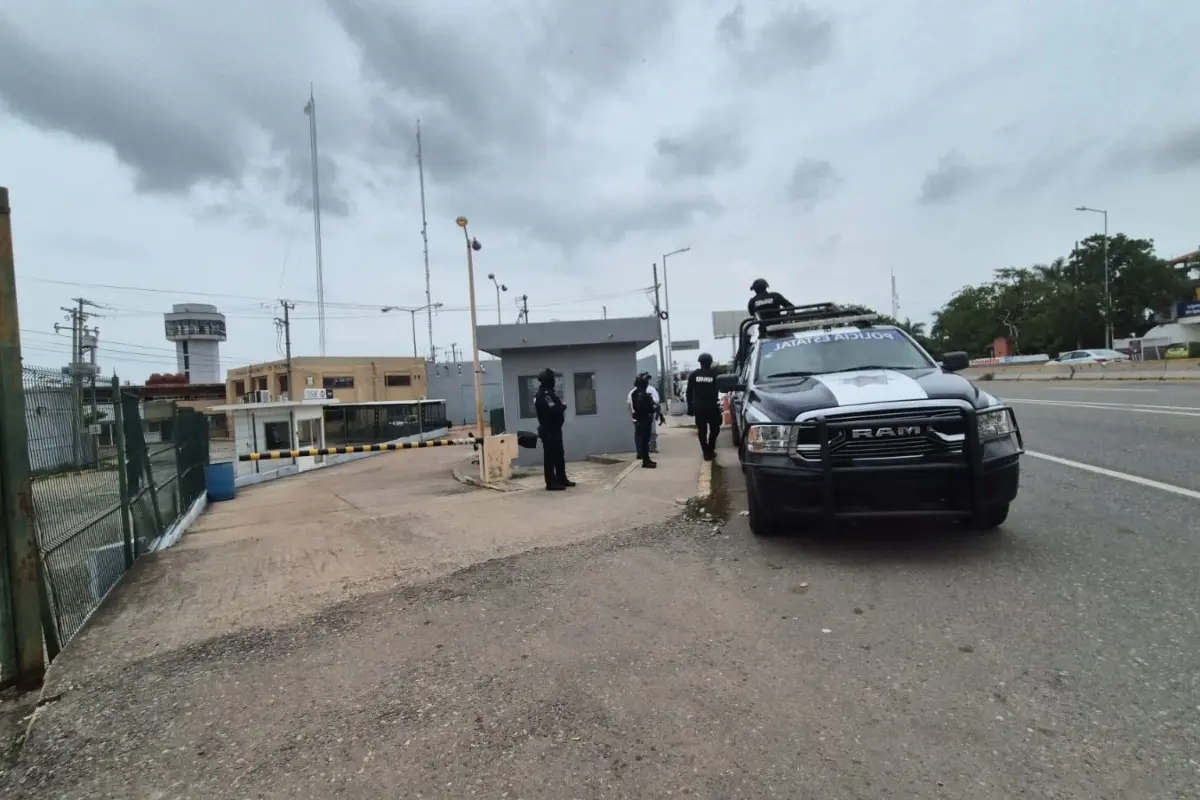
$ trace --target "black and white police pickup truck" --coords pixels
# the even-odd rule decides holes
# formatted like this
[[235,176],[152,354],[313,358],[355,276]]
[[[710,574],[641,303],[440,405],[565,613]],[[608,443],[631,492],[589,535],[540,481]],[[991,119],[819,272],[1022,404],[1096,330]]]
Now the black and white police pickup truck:
[[778,318],[743,322],[734,373],[717,377],[718,391],[730,392],[733,434],[746,482],[751,530],[763,536],[818,524],[831,531],[839,520],[881,518],[948,518],[965,520],[981,531],[1001,526],[1018,491],[1022,438],[1012,410],[956,372],[969,366],[966,352],[947,352],[938,363],[904,331],[892,325],[875,325],[876,315],[824,303],[787,309]]

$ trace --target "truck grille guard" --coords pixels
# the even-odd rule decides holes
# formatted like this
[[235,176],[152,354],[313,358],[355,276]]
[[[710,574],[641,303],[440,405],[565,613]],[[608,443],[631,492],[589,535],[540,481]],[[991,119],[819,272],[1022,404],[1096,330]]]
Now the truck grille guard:
[[[838,519],[884,516],[867,511],[837,512],[835,500],[835,477],[840,474],[855,473],[966,471],[971,497],[971,518],[977,524],[982,524],[986,512],[983,483],[980,479],[983,469],[983,441],[979,435],[979,412],[971,404],[942,400],[889,403],[886,409],[869,406],[843,407],[803,413],[794,423],[791,452],[793,460],[820,468],[823,480],[823,504],[826,525],[832,530]],[[919,426],[927,430],[924,437],[913,437],[910,441],[928,443],[929,452],[919,452],[916,445],[899,444],[900,440],[887,440],[876,452],[838,453],[855,443],[848,439],[851,428]],[[934,427],[948,423],[962,424],[962,434],[941,434]],[[1023,440],[1014,415],[1008,408],[1019,452],[1023,452]],[[798,436],[804,430],[815,430],[815,443],[799,443]],[[912,512],[913,517],[939,516],[926,511]],[[887,512],[888,517],[905,517],[905,513]],[[851,463],[837,463],[841,455],[849,457]],[[945,511],[943,516],[961,516],[961,512]],[[905,447],[912,448],[911,452],[900,452]]]

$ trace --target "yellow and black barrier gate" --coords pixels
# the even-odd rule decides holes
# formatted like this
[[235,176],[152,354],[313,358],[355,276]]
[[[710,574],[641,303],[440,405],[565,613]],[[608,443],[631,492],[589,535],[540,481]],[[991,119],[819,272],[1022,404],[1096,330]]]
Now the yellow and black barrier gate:
[[290,450],[278,450],[248,453],[239,456],[238,461],[254,461],[278,459],[379,452],[452,446],[472,446],[477,449],[482,440],[477,438],[464,438],[462,439],[441,439],[413,442],[354,445],[322,448],[309,448]]

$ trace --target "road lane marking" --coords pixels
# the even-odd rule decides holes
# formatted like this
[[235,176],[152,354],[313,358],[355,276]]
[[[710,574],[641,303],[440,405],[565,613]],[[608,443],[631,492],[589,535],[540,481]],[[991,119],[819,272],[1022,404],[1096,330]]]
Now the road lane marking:
[[1121,480],[1200,501],[1200,491],[1190,489],[1131,474],[1038,452],[1026,450],[1025,455],[1061,465],[1070,467],[1115,479]]
[[1025,403],[1058,407],[1138,413],[1144,413],[1193,417],[1200,417],[1200,407],[1186,407],[1103,403],[1087,401],[1059,401],[1019,398],[1005,398],[1005,402],[1014,403]]
[[1046,387],[1053,391],[1076,392],[1096,391],[1105,392],[1151,393],[1157,393],[1160,389],[1152,388],[1128,388],[1106,387]]

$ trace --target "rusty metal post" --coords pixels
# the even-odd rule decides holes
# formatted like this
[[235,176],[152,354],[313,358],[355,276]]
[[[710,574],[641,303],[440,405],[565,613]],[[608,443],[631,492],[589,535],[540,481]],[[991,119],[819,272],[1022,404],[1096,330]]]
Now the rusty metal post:
[[43,606],[40,553],[36,537],[26,424],[9,197],[7,188],[0,187],[0,394],[4,399],[0,413],[0,506],[4,515],[0,528],[0,595],[0,680],[30,689],[41,684],[45,671],[42,622]]

